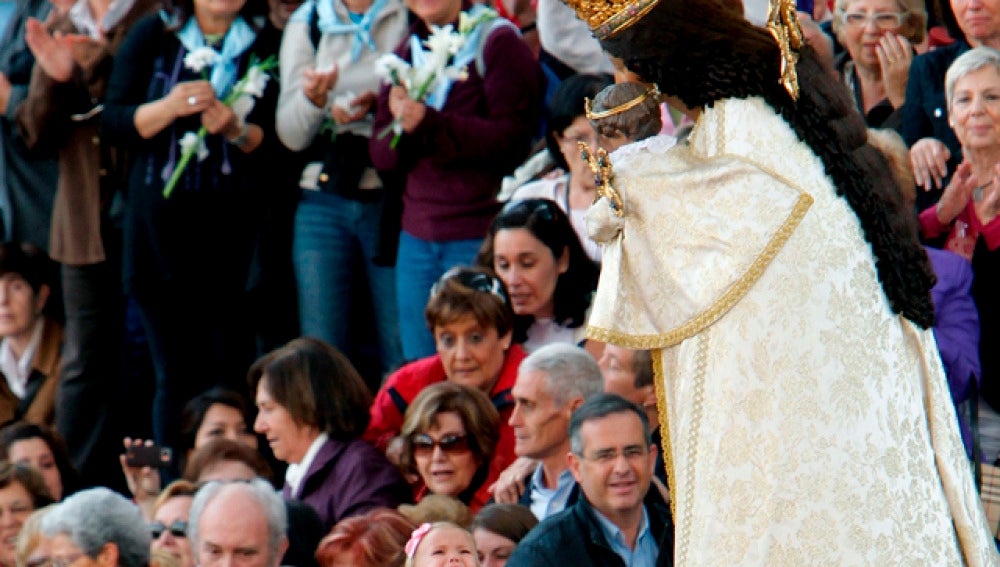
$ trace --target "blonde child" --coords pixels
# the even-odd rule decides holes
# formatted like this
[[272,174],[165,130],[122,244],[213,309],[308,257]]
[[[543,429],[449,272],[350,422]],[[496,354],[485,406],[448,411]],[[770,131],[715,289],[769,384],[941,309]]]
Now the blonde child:
[[454,559],[458,558],[462,567],[481,567],[472,533],[463,528],[450,522],[423,523],[414,531],[406,545],[405,549],[407,557],[405,567],[442,567],[449,564]]

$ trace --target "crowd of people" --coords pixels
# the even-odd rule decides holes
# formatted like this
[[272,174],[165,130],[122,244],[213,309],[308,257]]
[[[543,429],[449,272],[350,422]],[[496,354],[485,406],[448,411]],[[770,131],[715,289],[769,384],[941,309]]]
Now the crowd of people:
[[[755,27],[765,16],[734,0],[633,0],[584,22],[587,2],[427,0],[16,0],[0,24],[0,419],[0,566],[342,566],[775,564],[781,544],[759,544],[758,526],[779,542],[794,515],[780,498],[750,513],[750,502],[790,470],[769,460],[785,452],[754,427],[777,408],[807,419],[842,410],[857,421],[823,437],[829,456],[863,436],[871,459],[831,465],[863,484],[899,481],[888,461],[898,459],[921,497],[873,496],[871,518],[919,508],[928,559],[995,565],[993,550],[973,552],[980,511],[955,503],[968,496],[974,464],[1000,461],[1000,306],[994,298],[1000,272],[1000,0],[838,0],[797,3],[803,44],[795,93],[776,73],[790,64],[778,33]],[[837,382],[857,367],[879,375],[932,375],[925,383],[902,382],[897,400],[884,402],[882,383]],[[791,307],[764,309],[771,297],[798,297],[807,288],[816,325],[788,326]],[[865,537],[831,517],[833,542],[859,549],[902,526],[880,526]],[[819,352],[810,341],[853,354],[807,369],[795,357]],[[806,282],[775,258],[785,243],[820,282]],[[715,325],[714,344],[669,351]],[[742,139],[726,113],[765,125]],[[793,234],[798,224],[830,237],[821,247]],[[789,345],[775,348],[753,341],[758,326]],[[747,190],[778,179],[782,185],[764,201]],[[929,452],[894,446],[914,430]],[[693,189],[680,197],[656,184],[662,177]],[[834,317],[820,308],[841,300],[857,303]],[[909,356],[929,344],[936,354],[916,365]],[[717,16],[712,24],[688,23],[700,9]],[[797,498],[817,482],[782,486]],[[675,26],[661,38],[654,32],[661,20]],[[844,332],[862,318],[874,327]],[[770,372],[791,381],[766,386]],[[821,408],[802,390],[830,400]],[[737,470],[752,460],[762,474]],[[739,335],[742,347],[719,348]]]

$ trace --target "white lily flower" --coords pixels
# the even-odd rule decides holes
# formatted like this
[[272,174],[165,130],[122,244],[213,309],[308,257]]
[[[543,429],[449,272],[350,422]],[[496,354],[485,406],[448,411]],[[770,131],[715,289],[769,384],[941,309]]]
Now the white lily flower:
[[358,110],[351,104],[357,97],[356,93],[349,91],[341,95],[334,97],[332,104],[334,108],[339,108],[348,113],[353,113]]
[[386,82],[398,84],[397,81],[402,81],[409,73],[411,69],[411,65],[394,53],[388,53],[379,57],[375,62],[375,69],[376,75]]
[[460,68],[450,67],[443,69],[443,74],[445,77],[454,81],[463,81],[468,79],[467,65]]
[[240,122],[245,122],[247,117],[252,110],[255,104],[255,97],[246,91],[233,101],[231,108],[234,113]]
[[270,77],[267,73],[262,70],[259,66],[253,66],[248,69],[247,74],[244,79],[242,93],[248,94],[257,97],[263,96],[265,90]]
[[200,47],[189,52],[184,58],[184,66],[197,73],[201,73],[206,67],[210,67],[215,64],[219,57],[219,53],[210,47]]
[[179,144],[183,153],[187,154],[195,151],[199,162],[205,160],[209,155],[209,151],[204,141],[204,139],[200,138],[196,132],[188,132],[180,139]]

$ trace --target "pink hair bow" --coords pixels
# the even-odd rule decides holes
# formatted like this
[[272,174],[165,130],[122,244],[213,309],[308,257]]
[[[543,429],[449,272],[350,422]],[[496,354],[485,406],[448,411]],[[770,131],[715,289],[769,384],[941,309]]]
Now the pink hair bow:
[[413,531],[405,547],[405,551],[408,558],[412,558],[419,544],[426,534],[432,529],[432,523],[424,523]]

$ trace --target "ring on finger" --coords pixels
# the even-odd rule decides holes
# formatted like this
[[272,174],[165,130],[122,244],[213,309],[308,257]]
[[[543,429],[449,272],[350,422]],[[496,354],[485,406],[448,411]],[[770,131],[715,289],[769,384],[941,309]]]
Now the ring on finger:
[[196,96],[192,95],[187,98],[187,102],[189,106],[194,106],[197,104],[198,100]]

